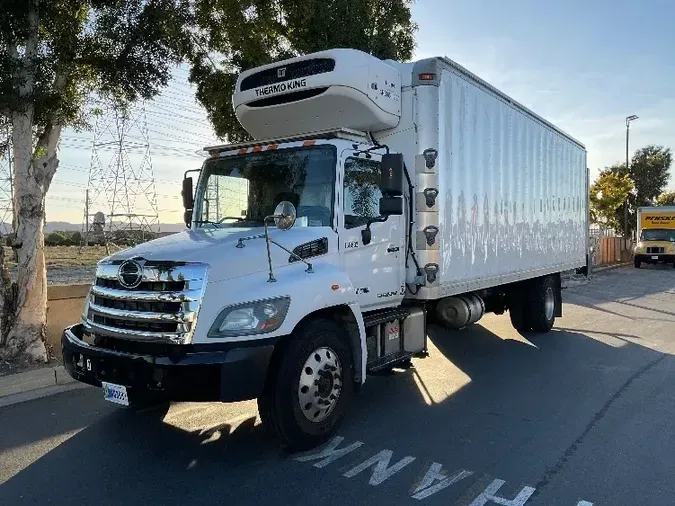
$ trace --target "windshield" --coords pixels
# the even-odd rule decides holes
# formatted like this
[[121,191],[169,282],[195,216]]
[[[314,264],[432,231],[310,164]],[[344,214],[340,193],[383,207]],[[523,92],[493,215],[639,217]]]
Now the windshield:
[[296,226],[321,227],[333,225],[333,199],[336,168],[336,150],[334,146],[316,146],[314,147],[264,151],[237,156],[215,158],[205,163],[198,191],[198,211],[195,218],[197,227],[242,227],[263,226],[265,217],[272,215],[279,202],[290,201],[297,209]]
[[663,229],[646,229],[642,230],[640,239],[643,241],[666,241],[675,242],[675,230]]

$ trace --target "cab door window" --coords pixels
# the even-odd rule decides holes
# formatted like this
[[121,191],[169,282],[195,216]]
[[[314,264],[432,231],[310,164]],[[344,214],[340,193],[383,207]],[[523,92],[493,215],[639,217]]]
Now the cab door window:
[[380,189],[380,179],[381,175],[380,162],[372,160],[349,157],[345,163],[344,192],[344,217],[346,229],[354,228],[366,225],[369,220],[379,217],[379,202],[382,195]]

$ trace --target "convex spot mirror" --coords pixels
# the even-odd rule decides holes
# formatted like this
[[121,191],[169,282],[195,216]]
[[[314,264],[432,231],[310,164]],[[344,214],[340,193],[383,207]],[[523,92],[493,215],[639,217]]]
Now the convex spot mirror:
[[276,207],[274,213],[274,222],[277,229],[284,231],[293,227],[296,221],[297,213],[295,206],[290,201],[281,201]]

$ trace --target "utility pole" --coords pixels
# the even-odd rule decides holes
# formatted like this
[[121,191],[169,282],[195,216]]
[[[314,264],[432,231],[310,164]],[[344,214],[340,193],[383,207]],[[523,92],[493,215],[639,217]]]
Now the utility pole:
[[88,246],[89,228],[89,189],[87,188],[85,192],[85,229],[84,246]]
[[[626,117],[626,169],[629,176],[630,176],[629,144],[629,134],[630,122],[638,119],[638,115],[633,115]],[[629,201],[627,196],[624,205],[624,236],[627,240],[629,237],[629,227],[628,220],[629,216],[628,209]]]

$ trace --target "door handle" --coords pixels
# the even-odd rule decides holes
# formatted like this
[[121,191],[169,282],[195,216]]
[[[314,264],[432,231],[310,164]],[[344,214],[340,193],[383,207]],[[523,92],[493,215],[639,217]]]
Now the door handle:
[[390,253],[398,252],[400,248],[397,246],[390,245],[387,249],[387,252]]

